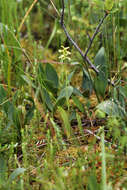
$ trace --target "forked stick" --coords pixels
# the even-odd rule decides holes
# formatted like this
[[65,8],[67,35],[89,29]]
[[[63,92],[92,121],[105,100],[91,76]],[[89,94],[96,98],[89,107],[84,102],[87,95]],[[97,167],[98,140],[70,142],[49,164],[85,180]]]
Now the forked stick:
[[78,51],[83,58],[85,62],[86,61],[89,65],[96,73],[97,74],[99,74],[99,70],[93,65],[87,56],[88,53],[97,34],[98,34],[100,28],[105,18],[107,17],[108,13],[105,13],[104,17],[102,18],[93,35],[91,39],[88,47],[85,53],[82,52],[82,51],[74,40],[73,40],[68,32],[64,23],[64,11],[65,7],[64,4],[64,0],[62,0],[62,6],[61,21],[61,25],[68,39]]
[[[72,44],[78,51],[82,57],[84,61],[86,61],[90,67],[92,69],[96,72],[97,76],[99,74],[99,70],[96,68],[94,64],[92,64],[92,63],[87,56],[88,53],[90,49],[95,38],[99,32],[100,28],[102,25],[104,21],[108,15],[108,11],[107,13],[106,11],[103,17],[100,21],[98,25],[95,30],[94,34],[93,34],[92,38],[88,37],[90,38],[90,42],[88,47],[85,53],[83,53],[79,46],[77,44],[72,38],[68,32],[64,23],[64,11],[65,7],[64,4],[64,0],[61,0],[62,4],[62,8],[61,19],[61,25],[68,39]],[[108,83],[112,85],[113,86],[115,86],[114,82],[113,82],[109,79],[108,78]]]

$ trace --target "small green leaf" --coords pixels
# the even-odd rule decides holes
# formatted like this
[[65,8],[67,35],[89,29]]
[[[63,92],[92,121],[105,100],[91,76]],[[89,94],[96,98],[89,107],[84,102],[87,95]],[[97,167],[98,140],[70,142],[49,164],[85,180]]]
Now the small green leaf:
[[54,88],[58,88],[59,82],[58,76],[55,69],[54,68],[51,64],[47,63],[46,66],[45,71],[47,79],[48,80],[52,82],[54,86]]

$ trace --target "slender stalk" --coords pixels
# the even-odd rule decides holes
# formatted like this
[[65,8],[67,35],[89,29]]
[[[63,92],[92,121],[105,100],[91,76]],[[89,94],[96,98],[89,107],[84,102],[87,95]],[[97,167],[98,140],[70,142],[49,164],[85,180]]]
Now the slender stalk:
[[103,23],[105,19],[108,15],[107,11],[104,16],[101,20],[100,22],[96,28],[96,29],[91,39],[88,47],[84,55],[84,57],[86,57],[89,51],[96,36],[99,32],[100,28]]

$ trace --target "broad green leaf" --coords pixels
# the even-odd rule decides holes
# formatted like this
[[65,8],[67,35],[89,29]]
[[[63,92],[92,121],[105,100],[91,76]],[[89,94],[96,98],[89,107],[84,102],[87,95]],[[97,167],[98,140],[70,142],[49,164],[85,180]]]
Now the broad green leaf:
[[95,65],[99,71],[99,74],[95,77],[94,82],[96,92],[99,96],[104,97],[104,96],[108,82],[108,71],[105,55],[105,51],[103,47],[98,51],[98,52],[96,56],[94,61],[95,63]]
[[76,96],[72,96],[72,98],[75,104],[81,112],[82,112],[86,111],[84,110],[84,106],[83,105],[80,101]]
[[109,11],[111,11],[114,5],[114,0],[105,0],[105,9]]
[[15,178],[19,176],[19,175],[24,173],[26,170],[25,168],[18,168],[16,169],[15,169],[9,177],[9,183],[11,183],[14,179],[15,181]]
[[51,64],[47,63],[46,66],[45,71],[47,79],[48,80],[52,82],[54,86],[54,88],[58,88],[59,82],[58,76],[55,69],[54,68]]
[[107,101],[104,101],[97,106],[97,108],[101,110],[107,114],[111,116],[117,116],[115,117],[119,116],[117,117],[121,116],[121,117],[125,116],[125,112],[126,113],[124,109],[124,108],[121,107],[121,106],[110,100],[105,100]]
[[72,86],[69,86],[65,87],[65,88],[61,90],[59,95],[58,100],[64,97],[68,100],[71,96],[73,92],[73,87]]
[[48,92],[45,88],[42,88],[43,100],[44,102],[47,106],[50,111],[53,111],[53,107],[52,102],[50,96]]

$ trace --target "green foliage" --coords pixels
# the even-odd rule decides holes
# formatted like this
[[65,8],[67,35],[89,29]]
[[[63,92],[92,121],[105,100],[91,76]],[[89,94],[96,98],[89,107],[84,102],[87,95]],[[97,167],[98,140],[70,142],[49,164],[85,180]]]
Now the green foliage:
[[9,190],[13,188],[14,189],[20,189],[20,184],[15,183],[16,180],[19,176],[20,175],[24,173],[26,169],[22,168],[18,168],[13,171],[8,178],[7,171],[7,162],[1,153],[0,158],[0,188],[5,190]]
[[105,111],[104,113],[102,110],[97,109],[95,112],[95,113],[96,118],[102,119],[106,117]]
[[[70,35],[82,50],[84,53],[91,42],[95,29],[106,12],[107,16],[98,32],[87,55],[89,59],[98,70],[97,74],[92,68],[85,64],[80,55],[67,39],[59,23],[61,10],[61,1],[45,1],[43,0],[37,1],[32,8],[33,1],[25,0],[18,1],[12,0],[2,0],[0,3],[0,97],[0,189],[4,190],[23,190],[27,189],[44,190],[63,190],[67,189],[71,190],[116,189],[126,189],[127,185],[124,176],[126,176],[127,122],[126,116],[127,86],[126,72],[127,52],[126,43],[127,35],[125,31],[126,27],[126,23],[127,1],[121,1],[97,0],[91,1],[83,0],[70,1],[72,0],[65,1],[65,18],[64,22]],[[19,27],[25,17],[25,19],[20,30]]]
[[58,88],[59,83],[58,79],[59,80],[56,72],[54,68],[51,64],[46,64],[45,72],[47,80],[49,80],[52,84],[53,82],[53,87],[56,88]]
[[58,109],[63,120],[64,124],[64,129],[66,134],[68,138],[70,138],[72,133],[71,130],[71,128],[68,115],[65,110],[60,107],[58,108],[60,109]]
[[110,100],[106,100],[106,101],[101,102],[103,103],[98,104],[97,108],[101,110],[107,114],[111,116],[115,116],[118,117],[116,116],[120,117],[118,116],[124,117],[125,115],[125,110],[119,105],[119,101],[118,103],[114,103],[116,102]]

